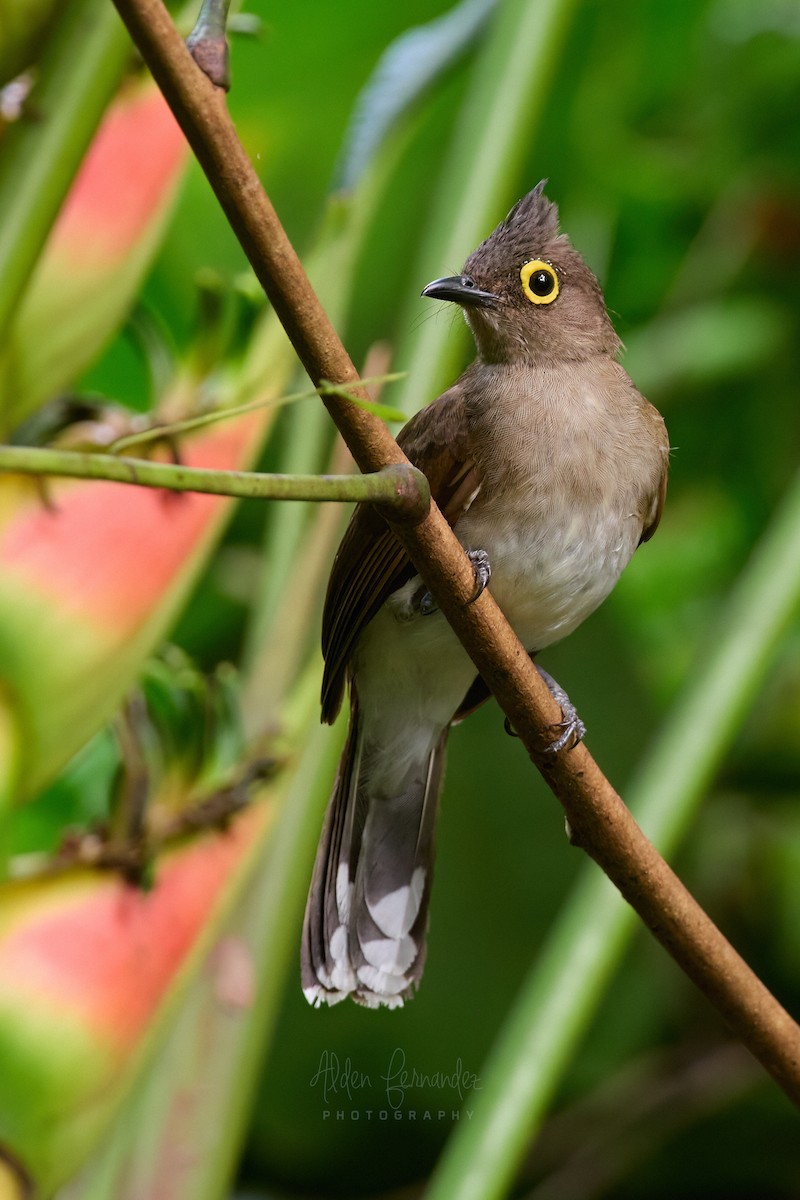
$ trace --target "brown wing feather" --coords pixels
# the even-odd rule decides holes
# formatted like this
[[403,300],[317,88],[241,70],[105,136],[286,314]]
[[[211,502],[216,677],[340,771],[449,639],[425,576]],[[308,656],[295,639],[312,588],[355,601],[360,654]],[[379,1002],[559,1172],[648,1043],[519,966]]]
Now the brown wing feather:
[[639,545],[651,539],[656,530],[660,522],[665,502],[668,478],[668,473],[665,465],[657,494],[654,499],[653,509],[649,522],[643,530]]
[[[389,596],[417,573],[415,568],[390,529],[371,505],[359,505],[355,510],[336,555],[328,585],[322,623],[322,646],[325,664],[322,688],[322,720],[332,723],[341,704],[349,661],[358,636]],[[452,527],[467,509],[480,488],[480,476],[470,451],[468,431],[463,409],[463,391],[460,381],[429,406],[415,415],[404,428],[397,440],[413,464],[423,471],[430,482],[431,495]]]

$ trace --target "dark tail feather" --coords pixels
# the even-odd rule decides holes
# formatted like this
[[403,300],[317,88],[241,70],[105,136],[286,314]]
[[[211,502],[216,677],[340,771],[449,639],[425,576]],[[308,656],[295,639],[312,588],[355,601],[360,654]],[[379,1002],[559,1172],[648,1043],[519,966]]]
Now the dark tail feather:
[[351,706],[351,716],[347,738],[339,764],[332,794],[327,807],[307,900],[301,947],[301,967],[302,985],[308,1000],[318,1006],[323,999],[333,1004],[350,993],[355,985],[354,976],[345,964],[339,943],[342,939],[337,931],[342,922],[336,887],[339,862],[347,862],[351,838],[345,838],[345,824],[351,824],[356,812],[355,787],[357,773],[358,707],[355,699]]
[[398,786],[388,795],[371,775],[369,748],[364,746],[359,725],[358,702],[352,699],[350,728],[325,820],[306,907],[301,953],[303,991],[315,1007],[324,1002],[333,1004],[348,996],[370,1007],[402,1005],[420,979],[425,959],[428,904],[432,879],[435,821],[448,730],[444,731],[422,761],[412,763]]

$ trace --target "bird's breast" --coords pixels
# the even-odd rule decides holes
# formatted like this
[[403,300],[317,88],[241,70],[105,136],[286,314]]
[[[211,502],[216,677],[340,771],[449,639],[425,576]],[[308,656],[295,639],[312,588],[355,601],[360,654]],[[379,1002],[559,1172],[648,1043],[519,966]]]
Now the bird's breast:
[[528,650],[539,650],[567,635],[607,597],[634,552],[642,534],[644,513],[655,489],[662,462],[643,412],[631,404],[625,391],[616,392],[575,374],[566,382],[536,379],[534,385],[521,388],[519,381],[494,395],[495,403],[480,409],[476,427],[483,483],[475,502],[454,527],[465,549],[486,549],[492,566],[491,592]]

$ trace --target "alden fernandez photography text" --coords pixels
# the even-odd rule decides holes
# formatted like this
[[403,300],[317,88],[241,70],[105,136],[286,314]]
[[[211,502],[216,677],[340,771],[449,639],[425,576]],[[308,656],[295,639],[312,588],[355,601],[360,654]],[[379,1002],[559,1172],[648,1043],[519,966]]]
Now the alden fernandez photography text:
[[404,1050],[400,1046],[391,1052],[384,1070],[366,1072],[359,1069],[348,1056],[342,1059],[335,1052],[323,1050],[309,1085],[320,1093],[322,1120],[355,1120],[378,1121],[403,1120],[435,1122],[469,1120],[472,1114],[468,1098],[481,1087],[478,1075],[466,1068],[459,1057],[445,1068],[425,1069],[408,1061]]

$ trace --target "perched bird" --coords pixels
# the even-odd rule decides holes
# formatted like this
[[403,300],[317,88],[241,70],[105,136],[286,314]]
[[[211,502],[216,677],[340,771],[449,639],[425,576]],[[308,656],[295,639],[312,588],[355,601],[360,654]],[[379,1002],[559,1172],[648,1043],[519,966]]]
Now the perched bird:
[[[409,421],[397,439],[410,460],[428,476],[433,497],[474,563],[478,588],[486,584],[531,656],[566,636],[606,598],[639,544],[652,536],[660,519],[667,479],[668,441],[662,417],[639,393],[616,359],[621,348],[595,277],[559,229],[557,207],[543,195],[544,181],[518,202],[498,228],[468,257],[461,275],[434,280],[421,294],[460,305],[476,341],[477,357],[453,386]],[[356,508],[333,564],[323,619],[322,717],[332,723],[350,682],[350,728],[326,815],[307,903],[301,952],[303,989],[311,1004],[334,1003],[348,996],[369,1007],[402,1005],[422,976],[433,861],[436,812],[449,727],[488,697],[488,690],[392,532],[372,507]],[[542,672],[565,713],[555,752],[579,741],[584,730],[565,694]]]

